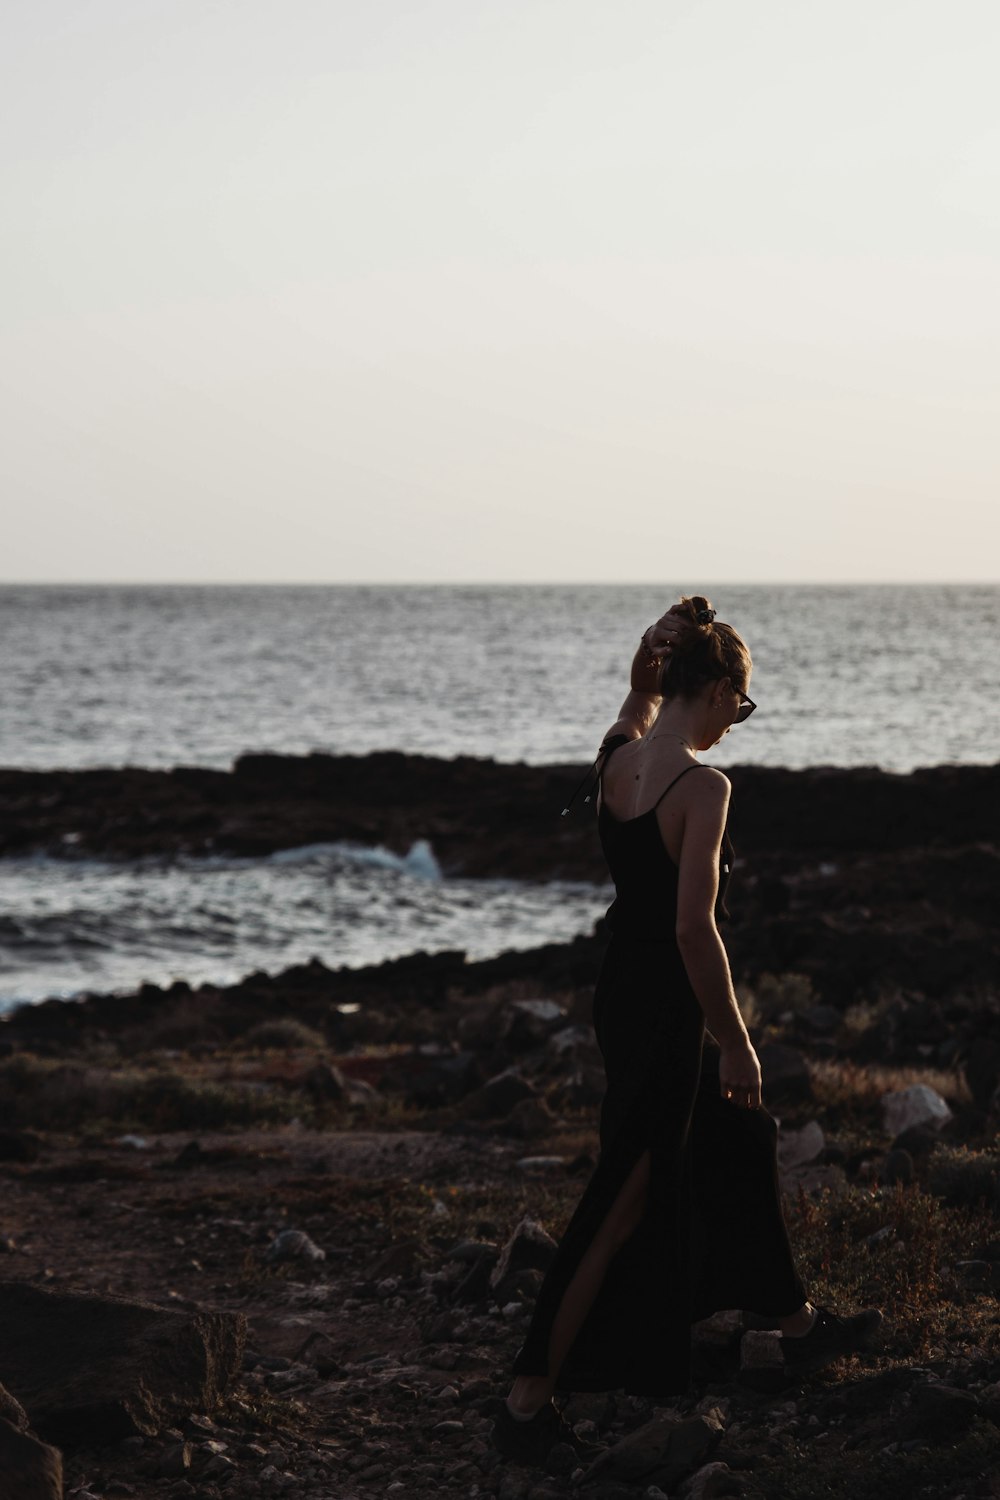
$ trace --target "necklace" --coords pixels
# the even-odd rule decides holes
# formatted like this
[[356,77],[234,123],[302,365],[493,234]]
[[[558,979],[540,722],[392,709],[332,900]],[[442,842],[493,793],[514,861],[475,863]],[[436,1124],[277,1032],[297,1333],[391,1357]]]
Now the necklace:
[[648,739],[653,740],[660,737],[672,737],[679,740],[683,744],[693,753],[695,753],[695,748],[681,736],[673,732],[664,731],[659,735],[650,735]]

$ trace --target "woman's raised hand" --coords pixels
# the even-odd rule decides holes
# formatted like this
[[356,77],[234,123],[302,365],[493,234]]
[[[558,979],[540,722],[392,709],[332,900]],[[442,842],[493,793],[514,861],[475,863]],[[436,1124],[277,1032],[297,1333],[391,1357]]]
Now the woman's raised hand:
[[680,605],[674,605],[653,625],[648,628],[643,637],[643,643],[649,656],[661,660],[670,653],[674,646],[685,632],[692,628],[690,621],[683,612]]
[[755,1049],[747,1038],[730,1044],[721,1045],[719,1065],[720,1089],[722,1098],[734,1104],[747,1108],[755,1108],[761,1106],[761,1068]]

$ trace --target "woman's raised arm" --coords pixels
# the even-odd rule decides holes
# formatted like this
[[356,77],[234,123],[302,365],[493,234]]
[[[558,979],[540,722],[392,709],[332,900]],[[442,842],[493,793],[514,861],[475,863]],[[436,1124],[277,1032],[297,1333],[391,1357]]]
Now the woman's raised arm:
[[690,627],[687,619],[681,614],[674,613],[678,606],[672,607],[644,632],[632,662],[630,672],[630,691],[622,704],[618,718],[605,734],[605,741],[618,734],[624,734],[637,739],[646,733],[656,716],[661,705],[660,678],[664,660],[681,634]]

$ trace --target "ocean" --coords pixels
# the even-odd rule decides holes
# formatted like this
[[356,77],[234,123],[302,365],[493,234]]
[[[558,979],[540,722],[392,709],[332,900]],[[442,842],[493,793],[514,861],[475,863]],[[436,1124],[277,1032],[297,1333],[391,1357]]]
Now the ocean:
[[[626,693],[629,663],[642,630],[679,596],[680,586],[7,586],[0,588],[5,690],[0,737],[0,765],[23,768],[196,765],[226,767],[243,751],[365,753],[384,748],[447,757],[465,753],[514,763],[589,762]],[[474,958],[589,931],[608,903],[610,888],[442,879],[431,847],[418,845],[403,859],[382,850],[323,846],[251,859],[109,861],[36,855],[0,860],[0,1005],[178,979],[219,983],[317,956],[332,965],[374,962],[418,949],[464,948]],[[991,689],[1000,615],[1000,587],[987,585],[719,586],[697,584],[751,647],[756,712],[702,759],[718,765],[871,766],[902,773],[921,765],[994,763],[1000,743],[1000,697]]]

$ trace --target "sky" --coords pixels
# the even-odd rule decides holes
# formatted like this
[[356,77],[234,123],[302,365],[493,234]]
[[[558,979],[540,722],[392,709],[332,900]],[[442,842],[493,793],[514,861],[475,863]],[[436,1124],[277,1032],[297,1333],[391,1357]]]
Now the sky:
[[266,582],[645,581],[684,575],[722,581],[997,581],[1000,574],[1000,91],[996,86],[1000,6],[984,0],[295,0],[38,0],[4,8],[0,164],[6,227],[0,243],[0,376],[6,435],[0,449],[4,581]]

